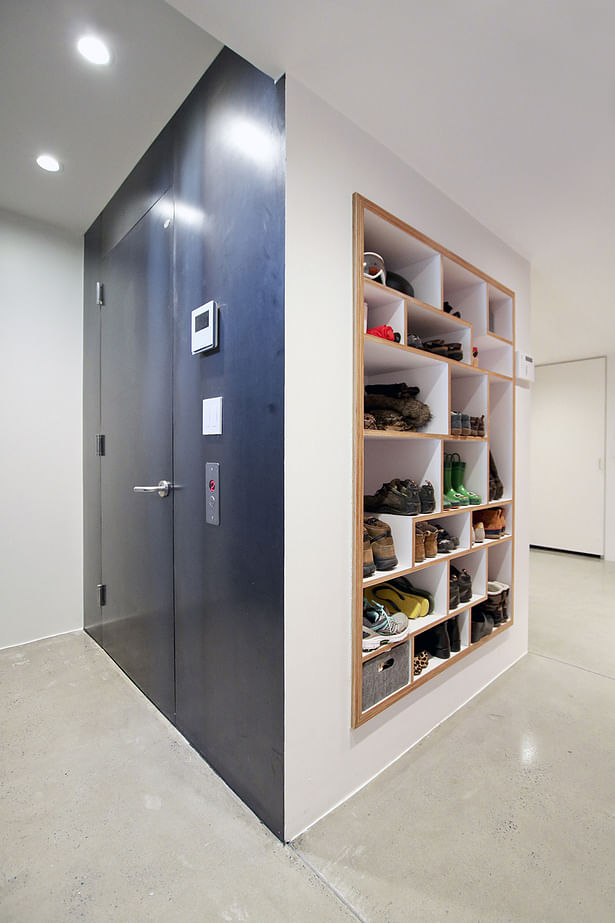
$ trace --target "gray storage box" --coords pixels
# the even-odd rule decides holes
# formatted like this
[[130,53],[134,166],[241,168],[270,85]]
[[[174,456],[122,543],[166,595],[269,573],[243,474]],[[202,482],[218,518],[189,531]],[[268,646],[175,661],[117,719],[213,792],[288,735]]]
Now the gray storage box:
[[362,711],[366,710],[402,687],[408,684],[410,676],[410,642],[407,641],[364,663],[362,669]]

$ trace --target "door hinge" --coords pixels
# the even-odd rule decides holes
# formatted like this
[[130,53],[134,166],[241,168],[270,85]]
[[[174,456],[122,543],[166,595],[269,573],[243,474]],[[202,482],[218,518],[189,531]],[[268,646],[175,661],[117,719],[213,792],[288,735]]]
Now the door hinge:
[[99,607],[106,606],[106,585],[100,584],[96,586],[97,591],[98,603]]
[[104,286],[102,282],[96,282],[96,304],[100,306],[104,305]]
[[96,438],[96,456],[105,456],[105,434],[97,434],[95,438]]

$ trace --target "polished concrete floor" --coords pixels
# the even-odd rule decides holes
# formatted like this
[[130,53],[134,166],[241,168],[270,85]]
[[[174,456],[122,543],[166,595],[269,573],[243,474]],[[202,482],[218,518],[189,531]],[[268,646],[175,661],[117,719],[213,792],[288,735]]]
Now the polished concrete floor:
[[256,921],[260,923],[315,921],[482,921],[610,921],[615,919],[615,798],[615,659],[608,629],[615,612],[615,564],[537,551],[532,554],[530,654],[363,790],[288,847],[278,843],[85,634],[76,633],[0,652],[0,864],[0,922],[53,923],[57,921]]

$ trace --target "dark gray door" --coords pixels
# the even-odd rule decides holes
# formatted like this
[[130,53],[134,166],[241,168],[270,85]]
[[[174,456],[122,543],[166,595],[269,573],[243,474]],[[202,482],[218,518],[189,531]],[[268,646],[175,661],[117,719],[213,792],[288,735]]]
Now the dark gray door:
[[102,646],[138,686],[169,718],[175,717],[174,667],[173,488],[165,498],[153,491],[135,493],[134,486],[151,487],[163,481],[173,482],[172,423],[172,340],[173,330],[172,279],[173,195],[169,190],[110,251],[103,261],[104,306],[101,313],[101,420],[106,442],[101,468],[102,540],[102,579],[106,589],[106,604],[102,609]]

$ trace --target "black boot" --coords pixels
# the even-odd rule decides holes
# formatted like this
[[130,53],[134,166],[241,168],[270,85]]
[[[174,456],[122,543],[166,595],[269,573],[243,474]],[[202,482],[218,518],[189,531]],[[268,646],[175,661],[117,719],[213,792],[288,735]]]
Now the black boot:
[[447,630],[450,642],[450,648],[451,652],[459,652],[461,648],[460,637],[460,633],[458,621],[458,617],[456,616],[448,620],[446,623]]

